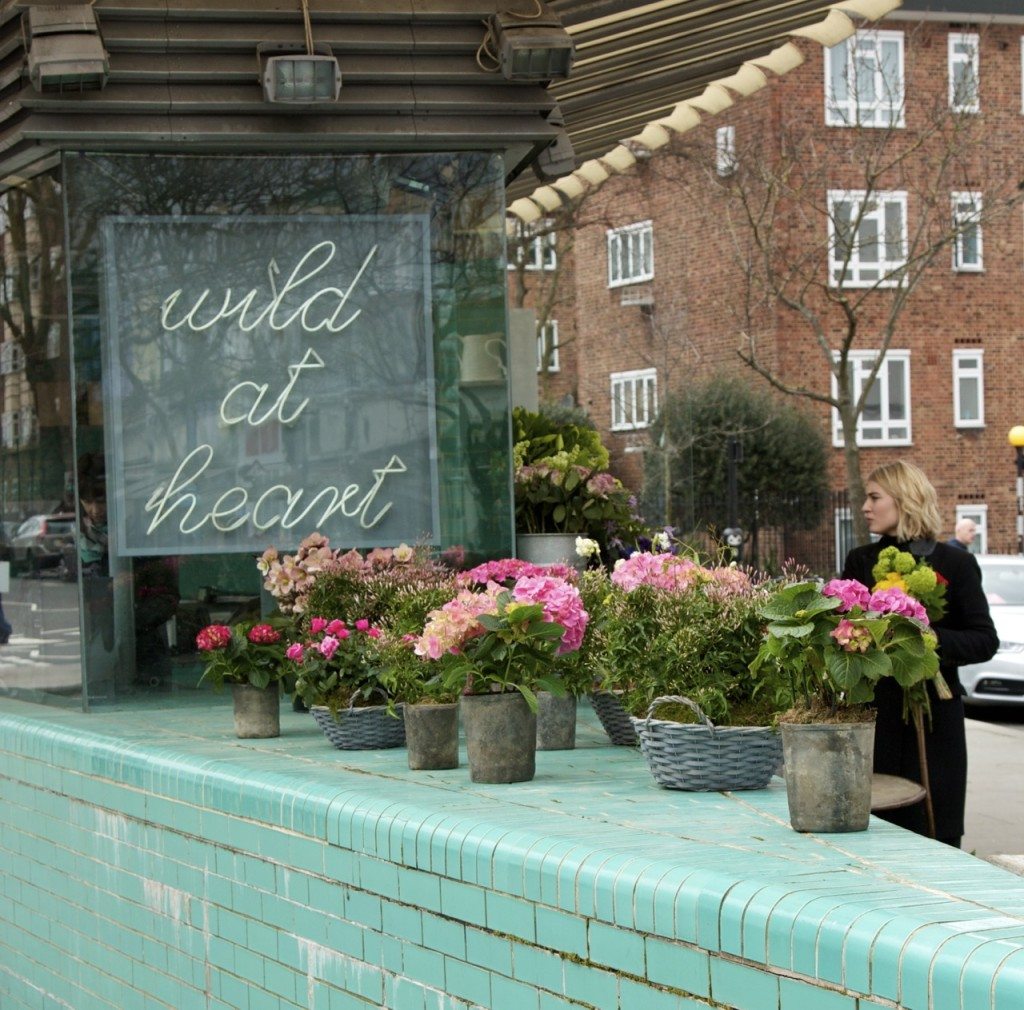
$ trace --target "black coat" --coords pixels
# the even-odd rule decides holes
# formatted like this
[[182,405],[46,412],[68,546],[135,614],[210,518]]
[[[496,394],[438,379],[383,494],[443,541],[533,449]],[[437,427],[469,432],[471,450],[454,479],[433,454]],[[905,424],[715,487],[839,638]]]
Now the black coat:
[[[883,547],[896,545],[923,558],[948,581],[945,614],[933,627],[938,637],[940,669],[955,698],[940,702],[929,684],[931,724],[926,723],[926,754],[938,839],[957,841],[964,831],[967,760],[963,702],[958,666],[986,661],[996,653],[999,643],[981,583],[981,571],[973,554],[946,544],[898,544],[893,537],[883,537],[877,542],[859,547],[849,552],[842,574],[844,578],[856,579],[870,588],[874,582],[871,571]],[[876,688],[875,771],[921,781],[916,734],[912,724],[904,722],[902,715],[902,692],[892,679],[885,679]],[[884,818],[920,833],[927,833],[923,803],[885,813]]]

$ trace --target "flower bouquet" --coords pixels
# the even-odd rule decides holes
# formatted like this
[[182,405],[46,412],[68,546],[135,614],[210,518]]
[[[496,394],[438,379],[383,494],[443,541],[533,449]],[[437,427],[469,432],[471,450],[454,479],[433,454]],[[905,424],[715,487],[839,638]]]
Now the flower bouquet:
[[944,615],[946,603],[945,599],[947,580],[924,561],[916,558],[910,552],[900,551],[896,546],[889,546],[880,551],[877,563],[872,567],[872,577],[876,580],[872,590],[877,591],[893,588],[899,589],[922,604],[931,623],[939,620]]

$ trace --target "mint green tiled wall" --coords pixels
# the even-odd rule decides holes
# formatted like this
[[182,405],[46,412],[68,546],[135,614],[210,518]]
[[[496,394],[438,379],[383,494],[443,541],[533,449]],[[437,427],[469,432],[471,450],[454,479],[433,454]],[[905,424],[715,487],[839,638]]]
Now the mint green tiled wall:
[[[766,869],[773,848],[809,845],[767,814],[757,832],[776,830],[760,854],[722,828],[725,845],[699,840],[682,845],[661,823],[649,835],[587,812],[553,815],[543,778],[533,792],[466,789],[454,776],[433,782],[433,794],[401,770],[402,753],[363,758],[373,774],[316,765],[314,738],[245,749],[197,734],[171,744],[111,736],[99,722],[20,719],[0,712],[0,1003],[3,1010],[230,1010],[368,1010],[699,1010],[866,1010],[884,1006],[921,1010],[1020,1010],[1024,920],[939,891],[941,885],[884,892],[903,901],[898,910],[855,904],[850,892],[883,893],[887,864],[900,858],[883,831],[867,841],[883,871],[868,881],[864,862],[848,877],[849,851],[816,862],[808,848],[772,876]],[[696,801],[689,809],[690,834],[700,836]],[[608,762],[595,751],[570,760]],[[997,881],[979,875],[979,888]]]

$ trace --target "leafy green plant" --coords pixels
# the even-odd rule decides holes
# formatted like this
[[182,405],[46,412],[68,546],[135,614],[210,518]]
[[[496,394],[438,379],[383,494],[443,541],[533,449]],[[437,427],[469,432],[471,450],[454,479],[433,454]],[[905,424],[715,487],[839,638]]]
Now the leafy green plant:
[[813,581],[781,587],[759,611],[767,623],[765,638],[750,668],[756,676],[779,672],[789,678],[793,695],[801,708],[837,718],[843,708],[865,706],[873,700],[876,683],[890,676],[904,689],[907,705],[927,705],[926,682],[933,679],[941,695],[948,690],[938,671],[937,639],[929,628],[923,606],[896,587],[874,592],[854,580],[834,580],[823,586]]
[[[760,647],[764,623],[758,612],[770,590],[754,582],[746,592],[731,595],[715,593],[714,584],[699,581],[678,593],[644,584],[628,590],[613,585],[605,608],[594,627],[593,661],[603,690],[621,690],[623,706],[635,716],[644,716],[651,701],[663,695],[683,695],[696,702],[714,722],[725,725],[763,725],[772,721],[776,712],[789,706],[786,681],[781,677],[772,682],[754,677],[749,668]],[[661,709],[658,717],[688,722],[694,718],[688,707],[675,710]]]

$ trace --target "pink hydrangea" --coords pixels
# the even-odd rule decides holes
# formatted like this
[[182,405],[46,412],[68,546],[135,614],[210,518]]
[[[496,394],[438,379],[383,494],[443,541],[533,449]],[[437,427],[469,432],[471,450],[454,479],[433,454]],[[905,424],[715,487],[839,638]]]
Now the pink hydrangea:
[[227,625],[215,624],[204,628],[196,635],[196,644],[199,650],[208,652],[223,649],[228,645],[231,639],[231,630]]
[[845,613],[856,607],[866,610],[871,596],[870,590],[863,584],[856,580],[833,579],[824,586],[822,590],[823,595],[840,599],[841,603],[838,611]]
[[656,553],[637,552],[618,564],[611,576],[612,583],[629,592],[642,585],[675,592],[682,592],[709,577],[708,571],[687,558],[677,557],[668,553]]
[[460,586],[477,585],[486,585],[492,582],[501,583],[528,576],[534,577],[550,575],[574,582],[577,574],[575,570],[566,565],[558,564],[539,566],[517,558],[504,558],[498,560],[488,561],[460,574],[457,579]]
[[273,644],[279,642],[281,638],[281,634],[271,626],[267,624],[257,624],[251,628],[247,634],[248,640],[255,644]]
[[849,652],[866,652],[872,642],[872,636],[868,628],[856,625],[847,619],[842,619],[830,635],[843,650]]
[[498,612],[496,598],[502,588],[493,582],[485,592],[480,593],[465,589],[459,592],[456,597],[439,609],[429,612],[423,633],[415,640],[414,649],[416,655],[431,659],[438,659],[448,652],[458,652],[466,641],[483,634],[484,630],[477,620],[479,615]]
[[877,591],[871,594],[867,607],[869,611],[880,614],[892,613],[909,618],[917,619],[927,626],[929,622],[926,611],[922,604],[897,587]]
[[542,605],[545,621],[562,625],[565,629],[557,654],[561,655],[578,650],[583,639],[589,616],[583,605],[578,589],[564,580],[556,577],[544,575],[523,577],[517,580],[512,590],[512,597],[516,602]]

